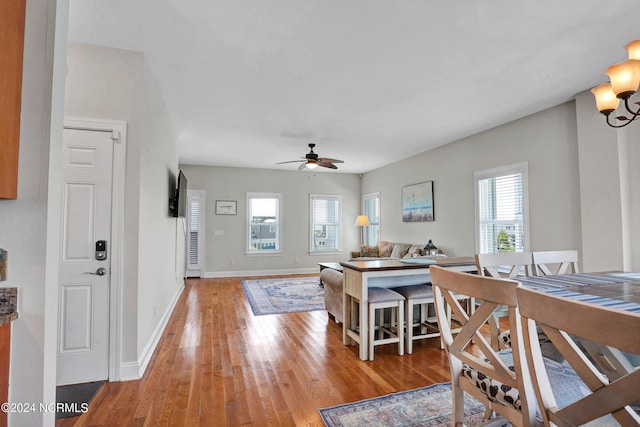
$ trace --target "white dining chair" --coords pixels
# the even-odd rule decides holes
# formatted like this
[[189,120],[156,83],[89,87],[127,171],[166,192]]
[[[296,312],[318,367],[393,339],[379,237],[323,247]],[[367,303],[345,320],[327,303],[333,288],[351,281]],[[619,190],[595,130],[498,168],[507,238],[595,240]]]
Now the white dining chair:
[[[538,406],[545,425],[581,425],[597,419],[603,423],[602,416],[612,417],[622,426],[640,426],[640,417],[631,406],[640,400],[640,370],[632,370],[615,380],[611,380],[601,372],[592,360],[600,355],[586,355],[580,340],[587,340],[634,354],[640,354],[640,340],[637,332],[640,328],[640,313],[622,311],[548,294],[519,286],[516,291],[523,324],[525,352],[532,377]],[[589,390],[568,404],[562,404],[557,396],[562,396],[566,392],[575,392],[577,387],[573,386],[563,389],[562,383],[551,385],[552,374],[545,365],[539,339],[538,328],[542,329],[548,339],[580,378]]]
[[[534,274],[532,252],[511,252],[509,253],[501,253],[475,254],[476,267],[479,275],[488,277],[514,279],[520,276],[529,276]],[[501,339],[500,318],[506,316],[506,310],[502,309],[495,312],[493,317],[488,321],[491,331],[491,342],[494,349],[499,349],[504,340]],[[475,309],[475,301],[472,305]]]
[[538,251],[532,253],[533,262],[535,274],[540,276],[549,275],[554,275],[579,272],[578,263],[578,254],[577,250],[562,250],[558,251]]
[[[521,285],[515,281],[498,279],[444,269],[433,265],[430,269],[437,318],[442,339],[449,361],[452,386],[452,418],[451,425],[462,425],[464,421],[464,393],[471,395],[486,406],[485,421],[502,423],[510,422],[514,425],[532,425],[536,423],[536,410],[535,397],[524,354],[521,330],[522,325],[517,307],[516,288]],[[494,312],[502,307],[507,308],[512,344],[510,348],[497,352],[485,337],[484,325]],[[466,295],[480,301],[479,305],[473,313],[469,315],[459,300],[459,295]],[[454,338],[452,331],[452,325],[448,317],[447,304],[450,308],[461,326]],[[505,420],[494,420],[489,418],[494,412]]]

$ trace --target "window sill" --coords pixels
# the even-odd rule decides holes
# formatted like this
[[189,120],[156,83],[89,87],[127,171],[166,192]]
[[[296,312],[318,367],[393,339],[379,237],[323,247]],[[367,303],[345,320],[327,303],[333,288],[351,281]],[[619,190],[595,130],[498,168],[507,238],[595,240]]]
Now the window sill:
[[267,252],[246,252],[245,255],[250,257],[259,256],[281,256],[283,253],[283,251],[271,251]]
[[342,251],[309,251],[309,255],[311,256],[326,255],[342,255]]

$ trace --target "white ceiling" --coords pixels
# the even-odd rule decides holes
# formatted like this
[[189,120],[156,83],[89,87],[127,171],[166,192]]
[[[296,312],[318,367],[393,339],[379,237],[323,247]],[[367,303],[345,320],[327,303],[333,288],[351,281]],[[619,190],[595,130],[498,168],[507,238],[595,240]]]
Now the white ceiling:
[[401,0],[71,0],[69,40],[143,52],[156,78],[179,135],[180,163],[295,170],[298,164],[276,165],[280,161],[295,160],[308,152],[307,143],[314,142],[319,156],[343,159],[338,172],[363,173],[572,99],[575,95],[606,80],[605,67],[626,58],[625,44],[639,37],[640,2],[636,0],[461,0],[455,1]]

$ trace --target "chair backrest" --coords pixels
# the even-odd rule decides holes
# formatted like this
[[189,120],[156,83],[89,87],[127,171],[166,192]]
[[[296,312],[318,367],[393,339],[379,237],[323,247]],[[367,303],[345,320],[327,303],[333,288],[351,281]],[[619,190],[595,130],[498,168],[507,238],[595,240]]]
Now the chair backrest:
[[476,254],[475,258],[478,274],[498,278],[508,278],[512,279],[520,275],[524,275],[529,276],[533,274],[533,260],[531,252],[512,252],[508,253],[486,254]]
[[[444,346],[449,359],[452,379],[454,413],[457,407],[455,403],[464,397],[455,390],[462,389],[516,425],[529,425],[535,422],[535,398],[524,354],[520,318],[517,307],[516,288],[521,285],[516,281],[486,277],[449,270],[436,266],[430,266],[430,272],[438,322]],[[507,386],[518,390],[520,398],[520,410],[495,402],[479,393],[475,381],[464,376],[461,372],[467,367]],[[495,351],[488,341],[487,332],[484,326],[495,311],[507,306],[512,345],[511,350],[512,362],[503,360],[504,352]],[[459,301],[460,295],[466,295],[482,302],[470,316]],[[461,325],[454,339],[451,323],[448,319],[448,308],[450,308],[455,319]]]
[[[640,400],[640,370],[634,370],[612,382],[596,368],[590,357],[599,357],[599,355],[587,355],[581,350],[580,340],[587,340],[634,354],[640,354],[640,313],[624,312],[552,295],[522,287],[518,287],[517,292],[518,302],[522,316],[525,350],[538,402],[545,424],[553,423],[559,425],[581,425],[605,415],[610,414],[622,425],[640,426],[640,418],[629,405]],[[560,409],[554,396],[554,392],[561,394],[562,390],[550,386],[550,376],[544,366],[541,348],[536,327],[540,328],[586,385],[593,393]]]
[[[535,274],[540,276],[549,275],[564,274],[568,272],[577,273],[579,272],[578,265],[578,254],[577,250],[562,250],[560,251],[540,251],[532,253]],[[555,265],[555,268],[554,268],[550,265]]]

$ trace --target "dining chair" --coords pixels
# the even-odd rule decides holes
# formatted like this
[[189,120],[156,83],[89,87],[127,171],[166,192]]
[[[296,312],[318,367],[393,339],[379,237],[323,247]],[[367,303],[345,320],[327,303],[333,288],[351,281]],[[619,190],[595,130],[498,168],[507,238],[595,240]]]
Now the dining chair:
[[533,258],[531,252],[511,252],[507,253],[498,253],[476,254],[475,257],[478,274],[484,276],[488,276],[496,278],[506,278],[513,279],[520,275],[530,276],[534,274],[533,265]]
[[[452,425],[462,425],[464,421],[464,393],[471,395],[486,406],[485,418],[487,422],[503,422],[499,419],[489,419],[494,413],[515,425],[522,425],[526,426],[536,424],[536,408],[535,397],[524,354],[521,331],[522,325],[517,307],[516,288],[521,285],[517,281],[498,279],[454,271],[431,265],[431,277],[437,318],[445,350],[449,360],[452,388]],[[493,313],[502,307],[507,307],[512,344],[509,349],[497,351],[491,346],[485,335],[484,326]],[[481,301],[473,313],[468,313],[459,300],[459,295],[467,295]],[[445,304],[449,306],[460,323],[460,330],[454,337]]]
[[[578,273],[578,254],[577,250],[563,250],[559,251],[540,251],[532,253],[533,262],[535,274],[539,276],[565,274],[569,272],[574,273]],[[553,270],[551,266],[554,266]]]
[[[622,426],[640,426],[640,416],[630,407],[640,400],[640,370],[633,370],[613,381],[599,371],[592,360],[599,355],[586,355],[580,340],[588,340],[634,354],[640,354],[640,339],[637,332],[640,328],[640,313],[622,311],[548,294],[520,286],[516,291],[521,317],[527,361],[533,380],[538,406],[545,425],[581,425],[610,414]],[[557,384],[551,385],[551,375],[544,363],[537,328],[541,328],[557,350],[589,389],[585,395],[566,405],[560,404],[556,397],[564,392]]]
[[[479,275],[497,278],[503,278],[514,279],[521,275],[529,276],[534,274],[532,252],[510,252],[508,253],[499,253],[477,254],[475,256],[476,267]],[[508,340],[508,336],[503,340],[501,335],[499,318],[506,316],[507,312],[504,310],[497,310],[488,322],[491,330],[491,342],[494,349],[499,349],[501,344]],[[475,308],[475,303],[470,304]]]

